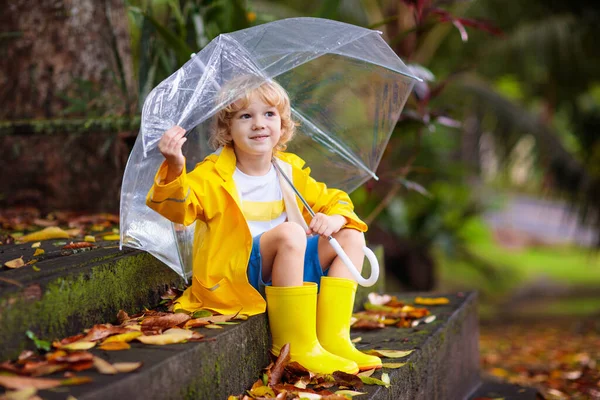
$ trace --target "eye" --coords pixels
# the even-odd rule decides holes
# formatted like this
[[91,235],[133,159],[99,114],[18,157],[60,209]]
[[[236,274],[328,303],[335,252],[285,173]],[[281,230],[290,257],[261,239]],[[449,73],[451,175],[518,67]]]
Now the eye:
[[272,111],[268,111],[264,114],[268,117],[271,117],[276,116],[276,112]]
[[246,119],[251,118],[250,114],[246,113],[243,114],[239,116],[241,117],[238,118],[242,119]]

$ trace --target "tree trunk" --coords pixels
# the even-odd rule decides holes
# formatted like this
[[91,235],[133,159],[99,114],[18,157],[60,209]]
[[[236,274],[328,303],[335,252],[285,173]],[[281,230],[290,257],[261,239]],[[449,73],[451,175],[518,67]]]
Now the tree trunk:
[[[2,28],[0,44],[0,119],[6,120],[60,117],[67,111],[73,114],[89,114],[87,109],[95,109],[97,115],[118,114],[132,110],[133,84],[126,11],[122,0],[10,0],[1,6],[0,21]],[[119,68],[119,57],[122,62]]]

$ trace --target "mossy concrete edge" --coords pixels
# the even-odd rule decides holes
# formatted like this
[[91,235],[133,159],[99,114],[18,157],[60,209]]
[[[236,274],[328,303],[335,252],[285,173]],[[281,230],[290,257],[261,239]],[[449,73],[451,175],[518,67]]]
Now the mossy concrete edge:
[[32,348],[33,344],[25,335],[26,330],[32,330],[39,338],[47,340],[59,339],[77,333],[98,323],[116,322],[116,314],[121,309],[131,312],[136,312],[146,307],[155,307],[160,300],[160,296],[170,286],[179,285],[183,282],[178,275],[152,256],[144,252],[138,251],[121,256],[104,258],[80,268],[74,267],[40,285],[41,297],[38,301],[28,299],[26,288],[0,297],[0,342],[4,343],[0,351],[0,359],[15,358],[23,349]]

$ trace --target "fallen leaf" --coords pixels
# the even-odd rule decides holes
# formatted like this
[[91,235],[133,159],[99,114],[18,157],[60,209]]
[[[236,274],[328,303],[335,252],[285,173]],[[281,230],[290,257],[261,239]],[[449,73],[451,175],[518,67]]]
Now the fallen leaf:
[[109,336],[119,334],[127,333],[130,331],[124,327],[114,326],[111,324],[96,324],[88,331],[86,335],[81,341],[96,341],[101,340]]
[[120,363],[116,363],[112,364],[115,369],[120,373],[128,373],[134,371],[138,369],[142,366],[143,362],[118,362]]
[[359,319],[353,324],[352,325],[352,329],[368,330],[372,330],[385,328],[385,325],[381,322],[363,319]]
[[361,392],[349,390],[339,390],[334,393],[336,394],[344,396],[348,396],[352,397],[361,395],[366,394],[365,392]]
[[382,373],[381,381],[389,385],[391,384],[390,378],[388,373]]
[[349,387],[356,389],[360,389],[363,387],[363,383],[360,377],[340,371],[335,371],[332,375],[335,380],[335,382],[338,386],[342,386]]
[[379,295],[378,293],[372,292],[368,294],[368,297],[369,303],[376,305],[383,305],[389,302],[393,298],[389,295]]
[[60,349],[71,351],[86,350],[93,348],[95,346],[96,342],[86,341],[79,341],[75,342],[60,346]]
[[128,313],[123,310],[119,310],[119,311],[117,314],[117,318],[120,324],[122,324],[128,320],[130,320],[131,319],[128,314]]
[[31,387],[25,388],[20,390],[14,391],[7,391],[4,395],[0,396],[0,400],[29,400],[40,399],[36,394],[38,389]]
[[362,371],[357,374],[357,376],[362,377],[370,377],[375,371],[375,369],[370,369],[368,370]]
[[60,350],[53,353],[47,355],[46,357],[48,361],[59,362],[73,363],[85,361],[90,361],[94,358],[93,354],[86,351],[78,351],[70,353],[66,353],[65,351]]
[[31,247],[32,248],[39,248],[41,244],[41,242],[36,242],[32,244]]
[[275,396],[274,390],[267,386],[262,386],[254,388],[249,393],[255,397],[262,397],[269,396],[270,398],[274,398]]
[[62,247],[62,248],[66,250],[73,249],[78,249],[95,247],[95,245],[91,243],[87,242],[72,242],[68,244]]
[[60,380],[43,378],[22,377],[18,376],[0,376],[0,385],[8,389],[17,389],[17,390],[29,388],[42,389],[47,389],[60,386],[61,382]]
[[22,255],[20,258],[15,259],[5,262],[5,264],[4,264],[6,267],[14,269],[19,268],[24,266],[25,264],[23,260],[23,259]]
[[183,324],[192,318],[189,315],[181,313],[170,313],[162,316],[153,316],[145,318],[142,322],[141,326],[143,332],[154,331],[160,332],[166,329]]
[[67,232],[58,227],[48,227],[40,231],[25,235],[19,238],[20,243],[21,242],[40,241],[54,239],[66,239],[70,237]]
[[114,342],[107,342],[109,343],[103,342],[99,347],[99,349],[107,351],[113,351],[126,350],[131,348],[132,347],[128,344],[130,343],[122,342],[118,342],[112,341]]
[[70,228],[72,229],[67,229],[66,231],[69,235],[71,237],[76,237],[81,236],[82,232],[83,233],[82,229],[76,228]]
[[185,328],[193,328],[205,326],[210,324],[210,322],[200,318],[196,318],[198,319],[192,319],[186,322],[184,325]]
[[183,342],[192,337],[193,332],[189,330],[180,329],[174,330],[172,329],[162,334],[158,335],[146,336],[146,335],[138,337],[135,339],[145,344],[159,345],[174,344]]
[[290,361],[290,343],[285,343],[280,350],[280,353],[271,370],[271,374],[269,378],[269,385],[274,385],[279,383],[283,374],[285,365]]
[[415,350],[409,350],[405,351],[399,350],[383,350],[379,349],[377,350],[369,350],[365,352],[368,354],[375,355],[380,357],[395,358],[401,358],[407,356],[413,352]]
[[390,384],[378,379],[371,377],[360,376],[360,378],[364,384],[371,385],[378,385],[388,387],[390,386]]
[[113,342],[129,342],[142,335],[142,332],[138,331],[132,331],[124,333],[115,335],[114,335],[107,338],[101,344],[105,344]]
[[60,381],[61,385],[68,386],[72,386],[79,385],[87,383],[92,382],[92,378],[85,376],[77,377],[78,376],[70,378]]
[[93,356],[93,363],[94,367],[98,370],[99,373],[104,374],[113,375],[118,373],[118,370],[111,364],[105,360],[99,357],[95,356],[94,358]]
[[362,337],[357,337],[353,339],[350,341],[353,343],[360,343],[358,342],[362,341]]
[[39,248],[37,248],[34,253],[33,256],[36,257],[40,255],[46,254],[45,253],[45,251],[43,249]]
[[382,363],[382,367],[385,368],[392,369],[396,369],[401,367],[405,365],[407,363]]
[[91,243],[95,243],[96,241],[95,237],[91,235],[87,235],[84,237],[84,241],[87,242]]
[[426,305],[430,306],[435,305],[442,305],[449,304],[449,299],[444,297],[432,298],[416,297],[414,303],[420,305]]
[[120,235],[116,234],[110,234],[112,235],[107,235],[103,236],[103,240],[108,241],[116,241],[120,240]]
[[209,324],[209,325],[204,326],[209,329],[223,329],[223,327],[218,325],[213,324]]

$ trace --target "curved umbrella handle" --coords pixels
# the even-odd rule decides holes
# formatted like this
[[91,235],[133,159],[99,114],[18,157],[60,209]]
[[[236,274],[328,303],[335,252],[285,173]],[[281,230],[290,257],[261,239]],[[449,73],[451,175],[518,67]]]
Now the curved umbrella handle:
[[379,264],[375,255],[371,249],[365,246],[363,247],[363,251],[371,266],[371,275],[368,279],[363,278],[335,238],[329,237],[329,242],[355,279],[361,286],[368,287],[373,286],[379,278]]

